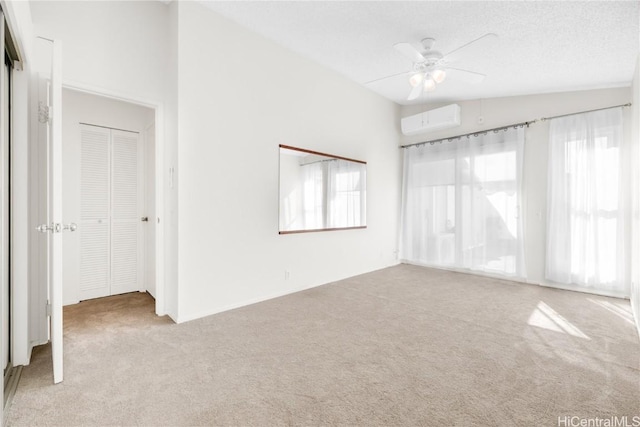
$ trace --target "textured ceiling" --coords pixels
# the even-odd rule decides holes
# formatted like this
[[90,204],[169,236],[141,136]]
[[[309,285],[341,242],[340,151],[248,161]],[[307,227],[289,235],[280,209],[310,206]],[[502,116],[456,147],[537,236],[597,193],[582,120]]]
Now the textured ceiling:
[[[357,2],[353,1],[305,1],[301,2],[271,1],[243,2],[204,1],[209,7],[230,19],[302,55],[328,67],[400,104],[453,101],[528,94],[625,86],[630,85],[640,45],[640,1],[575,2],[511,1],[414,1],[410,2],[394,1]],[[498,38],[484,46],[471,47],[454,66],[488,75],[481,84],[466,83],[451,75],[435,90],[411,102],[406,100],[411,89],[404,75],[368,84],[372,80],[410,70],[412,63],[393,49],[394,44],[400,42],[418,43],[425,37],[436,38],[436,49],[446,53],[486,33],[496,33]]]

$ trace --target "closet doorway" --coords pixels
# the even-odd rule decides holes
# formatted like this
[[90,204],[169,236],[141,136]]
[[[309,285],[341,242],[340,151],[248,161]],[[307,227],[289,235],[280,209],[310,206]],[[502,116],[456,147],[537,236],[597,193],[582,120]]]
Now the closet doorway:
[[63,118],[63,216],[78,224],[77,232],[64,235],[63,266],[64,275],[63,305],[74,304],[84,300],[137,291],[147,291],[155,297],[155,277],[147,273],[151,265],[155,269],[155,247],[148,247],[149,242],[155,242],[155,134],[148,129],[154,129],[155,111],[146,107],[69,89],[63,89],[62,100],[64,113]]

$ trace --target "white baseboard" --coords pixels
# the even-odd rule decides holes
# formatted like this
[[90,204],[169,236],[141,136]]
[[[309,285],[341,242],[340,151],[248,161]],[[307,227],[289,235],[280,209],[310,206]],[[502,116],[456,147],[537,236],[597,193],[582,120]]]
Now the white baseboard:
[[175,317],[170,314],[168,315],[177,323],[182,323],[194,320],[227,311],[277,298],[295,293],[322,286],[352,277],[395,266],[401,263],[397,260],[389,265],[380,267],[373,270],[367,271],[350,276],[336,279],[326,283],[303,286],[296,287],[246,300],[236,303],[192,314],[184,315],[179,315]]
[[178,316],[176,320],[170,315],[177,323],[182,323],[213,315],[238,308],[251,305],[262,302],[309,289],[319,286],[323,286],[324,284],[320,285],[313,285],[306,287],[291,288],[283,291],[270,294],[242,301],[242,302],[232,304],[184,316]]

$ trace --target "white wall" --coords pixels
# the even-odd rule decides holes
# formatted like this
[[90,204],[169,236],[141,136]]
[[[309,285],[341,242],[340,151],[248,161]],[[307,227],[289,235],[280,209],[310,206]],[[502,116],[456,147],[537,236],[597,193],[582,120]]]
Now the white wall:
[[19,49],[22,57],[21,69],[15,69],[12,75],[13,81],[12,114],[12,146],[11,150],[12,178],[12,245],[11,249],[12,265],[11,285],[12,289],[12,360],[14,365],[23,365],[29,362],[31,348],[29,340],[29,272],[28,265],[30,257],[28,244],[30,227],[28,187],[29,183],[29,77],[31,72],[33,32],[30,6],[28,2],[3,1],[1,3],[10,30]]
[[[455,128],[426,134],[402,138],[403,145],[457,135],[558,115],[628,103],[632,100],[630,88],[609,89],[499,98],[458,102],[461,107],[461,125]],[[549,121],[543,121],[533,124],[527,129],[524,158],[523,190],[525,247],[525,258],[528,283],[549,284],[544,278],[546,249],[547,173]],[[435,104],[428,106],[422,105],[402,107],[402,117],[442,106],[442,104]],[[631,109],[624,108],[625,134],[629,140],[631,129]],[[481,125],[477,124],[480,117],[485,121]]]
[[640,334],[640,166],[640,127],[640,53],[638,56],[631,89],[632,90],[633,104],[631,110],[632,135],[631,139],[632,147],[631,155],[632,185],[632,227],[631,231],[632,239],[631,263],[632,269],[631,273],[632,277],[631,288],[631,303],[639,334]]
[[[75,87],[114,97],[118,99],[140,103],[156,108],[156,125],[157,159],[162,165],[162,179],[158,181],[157,197],[164,208],[157,214],[161,221],[158,235],[163,237],[168,251],[159,254],[163,259],[164,276],[169,277],[166,286],[173,288],[166,291],[173,300],[165,301],[166,305],[156,307],[158,315],[168,312],[175,320],[177,309],[177,248],[177,223],[171,219],[177,215],[177,188],[169,188],[169,169],[176,165],[177,145],[177,110],[176,106],[177,68],[177,6],[157,1],[128,1],[124,2],[104,1],[77,2],[71,1],[32,1],[34,34],[61,41],[63,54],[63,83],[68,87]],[[165,293],[164,284],[159,284],[158,299]]]
[[[80,223],[80,158],[81,152],[80,129],[80,123],[90,124],[137,132],[143,137],[146,128],[154,122],[154,110],[145,107],[80,92],[73,90],[63,89],[62,104],[64,113],[63,118],[63,221],[67,223],[71,222]],[[80,249],[80,233],[63,233],[63,270],[64,276],[63,301],[64,305],[79,303],[79,271]],[[153,150],[152,141],[144,140],[145,151]],[[147,231],[153,231],[149,226]]]
[[165,272],[164,277],[164,287],[157,292],[165,291],[165,310],[173,319],[177,321],[179,300],[178,285],[178,245],[179,241],[178,218],[179,211],[178,202],[178,177],[177,173],[179,140],[178,135],[178,73],[181,66],[178,55],[179,23],[179,2],[173,0],[169,6],[169,43],[166,47],[168,56],[170,60],[166,70],[167,74],[165,127],[166,131],[166,141],[164,150],[160,153],[164,159],[164,172],[165,180],[163,193],[157,192],[158,196],[164,198],[165,211],[162,221],[165,238],[164,253],[158,255],[157,259],[163,259]]
[[63,41],[63,81],[67,86],[71,83],[117,93],[137,99],[160,101],[164,99],[165,73],[167,62],[166,46],[169,40],[167,35],[168,17],[168,6],[162,2],[149,1],[32,1],[31,5],[35,35]]
[[[398,109],[396,105],[333,72],[323,68],[248,31],[194,2],[179,2],[179,84],[178,88],[179,124],[179,231],[179,322],[279,295],[329,282],[395,264],[399,197]],[[368,229],[285,235],[278,235],[278,163],[280,143],[367,161]],[[290,280],[285,280],[285,270],[290,271]]]

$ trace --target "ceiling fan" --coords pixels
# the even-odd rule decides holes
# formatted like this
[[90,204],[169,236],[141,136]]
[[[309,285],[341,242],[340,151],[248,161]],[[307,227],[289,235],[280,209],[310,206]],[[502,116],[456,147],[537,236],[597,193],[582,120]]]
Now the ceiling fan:
[[407,100],[413,100],[417,98],[423,93],[435,90],[437,84],[441,83],[450,75],[461,81],[472,83],[479,83],[483,81],[486,75],[473,71],[452,67],[448,64],[454,63],[472,46],[478,48],[482,45],[492,41],[498,37],[495,33],[487,33],[444,54],[434,49],[436,40],[432,38],[426,38],[421,41],[421,48],[417,49],[413,44],[405,42],[398,43],[393,46],[397,51],[413,62],[412,70],[377,79],[367,82],[367,84],[402,75],[407,75],[409,84],[412,88]]

